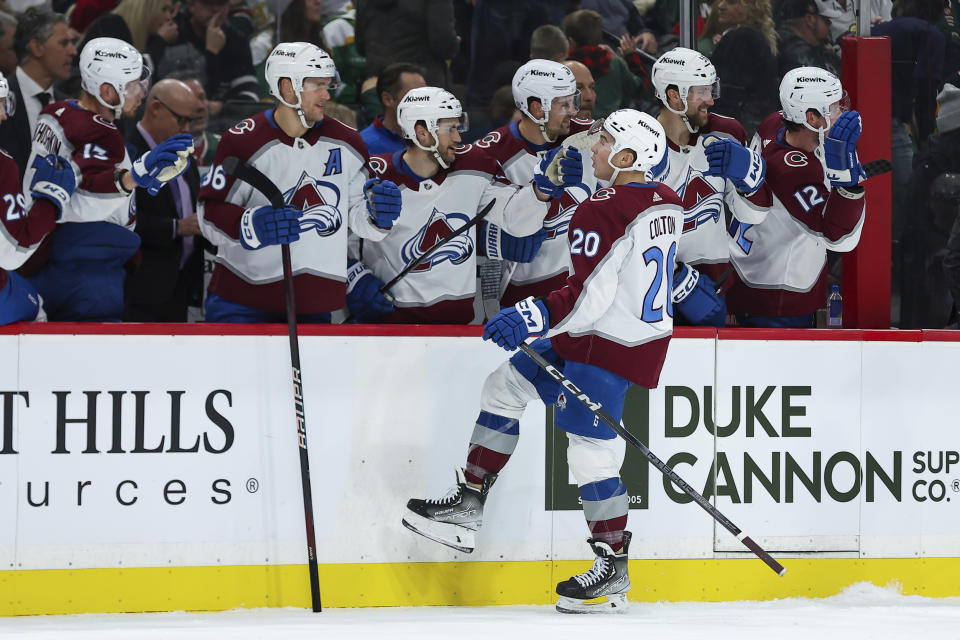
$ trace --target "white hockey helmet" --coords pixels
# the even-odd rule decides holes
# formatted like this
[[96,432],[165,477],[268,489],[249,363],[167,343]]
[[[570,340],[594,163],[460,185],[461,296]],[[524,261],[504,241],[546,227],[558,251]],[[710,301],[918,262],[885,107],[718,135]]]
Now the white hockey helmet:
[[[600,133],[601,129],[614,139],[607,161],[615,171],[609,181],[613,183],[621,170],[637,171],[644,172],[648,179],[660,177],[664,172],[668,158],[666,133],[658,120],[649,114],[632,109],[622,109],[612,113],[605,118],[597,121],[591,126],[590,134]],[[615,166],[612,161],[615,155],[624,150],[630,150],[634,155],[634,161],[630,166],[622,169]]]
[[[116,38],[103,37],[90,40],[81,51],[79,65],[82,88],[104,106],[113,110],[116,118],[120,117],[126,100],[141,100],[146,93],[151,70],[143,62],[142,54],[131,45]],[[115,105],[109,104],[100,96],[100,87],[104,84],[108,84],[114,88],[119,97],[119,103]]]
[[[516,108],[539,125],[545,140],[553,141],[546,133],[545,124],[548,120],[551,107],[556,99],[571,96],[573,113],[580,110],[580,93],[576,87],[576,80],[571,70],[560,63],[544,59],[533,59],[521,66],[514,75],[512,82],[512,92]],[[533,116],[529,109],[529,103],[532,98],[539,101],[544,112],[543,117],[539,119]]]
[[0,111],[2,111],[2,115],[6,115],[6,104],[9,93],[9,85],[1,71],[0,74]]
[[[339,86],[340,78],[332,58],[322,49],[314,44],[303,42],[279,43],[269,55],[265,64],[265,77],[270,93],[281,103],[296,110],[303,126],[309,128],[301,109],[302,101],[301,95],[305,78],[332,78],[331,82],[327,89],[331,92]],[[280,82],[282,78],[290,78],[297,103],[289,103],[284,99],[280,90]]]
[[[784,120],[804,125],[810,130],[822,133],[828,130],[832,124],[831,114],[831,105],[838,103],[841,111],[849,110],[849,99],[838,78],[828,71],[817,67],[799,67],[786,73],[780,84],[779,92]],[[814,110],[827,120],[826,126],[823,130],[816,129],[807,122],[806,114],[808,110]]]
[[[692,134],[697,130],[691,126],[686,116],[688,107],[687,98],[691,87],[709,86],[712,99],[720,98],[720,89],[716,69],[709,59],[698,51],[678,47],[660,56],[652,68],[652,80],[656,96],[668,110],[680,116]],[[666,89],[671,86],[676,86],[682,105],[682,110],[676,110],[669,106]]]
[[[418,148],[431,152],[442,168],[449,168],[448,164],[439,153],[438,123],[440,119],[458,119],[457,129],[461,132],[468,131],[468,120],[458,99],[451,93],[441,88],[427,86],[411,89],[406,94],[397,107],[397,119],[405,138],[412,141]],[[434,143],[432,147],[424,147],[418,140],[415,129],[418,122],[422,122],[433,137]]]

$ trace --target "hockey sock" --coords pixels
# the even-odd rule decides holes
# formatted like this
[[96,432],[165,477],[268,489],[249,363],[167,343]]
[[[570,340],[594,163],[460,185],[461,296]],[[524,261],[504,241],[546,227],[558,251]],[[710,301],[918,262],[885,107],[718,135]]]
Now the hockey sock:
[[623,533],[626,526],[629,506],[629,498],[625,486],[617,476],[581,486],[580,491],[584,513],[592,537],[608,544],[615,553],[620,553],[623,547]]
[[468,483],[479,486],[488,473],[499,473],[506,464],[516,447],[519,436],[519,420],[497,415],[481,410],[470,441],[465,469],[465,476]]

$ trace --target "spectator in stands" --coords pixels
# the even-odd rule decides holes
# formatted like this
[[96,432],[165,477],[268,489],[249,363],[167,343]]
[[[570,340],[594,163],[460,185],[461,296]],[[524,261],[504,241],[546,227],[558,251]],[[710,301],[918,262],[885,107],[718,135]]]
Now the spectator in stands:
[[371,124],[360,132],[371,156],[406,149],[401,129],[397,120],[397,107],[402,99],[410,89],[426,86],[425,69],[419,65],[403,62],[398,62],[383,68],[377,79],[376,90],[383,108],[383,114],[376,116]]
[[603,36],[602,19],[596,11],[580,10],[571,13],[564,19],[563,28],[570,42],[569,58],[581,62],[590,70],[595,81],[597,98],[594,110],[594,117],[604,117],[612,112],[630,105],[634,96],[644,88],[644,82],[642,78],[634,74],[623,58],[611,52],[610,48],[601,46]]
[[76,34],[68,25],[63,15],[42,9],[30,8],[21,15],[14,39],[14,48],[20,64],[8,79],[11,96],[15,97],[15,109],[10,117],[0,125],[0,147],[6,150],[15,160],[22,176],[31,150],[31,139],[41,109],[52,100],[61,100],[67,97],[54,87],[54,83],[69,78],[73,59],[77,51],[73,43]]
[[17,57],[14,48],[14,39],[17,23],[16,18],[11,14],[0,11],[0,73],[9,76],[13,75],[17,65]]
[[[507,85],[502,87],[495,92],[490,105],[490,121],[491,129],[497,129],[515,121],[519,122],[522,117],[522,113],[516,107],[514,100],[511,86]],[[482,137],[487,132],[483,129],[476,138]]]
[[[841,38],[846,35],[856,35],[856,2],[852,0],[816,0],[820,13],[830,20],[830,40],[832,44],[839,48]],[[871,24],[876,24],[882,21],[890,20],[893,0],[863,0],[863,5],[871,11]]]
[[[544,24],[560,25],[566,12],[565,2],[554,0],[482,0],[474,3],[474,9],[470,38],[470,64],[466,92],[466,107],[480,107],[486,109],[494,92],[502,86],[509,83],[512,75],[505,72],[511,66],[514,70],[527,58],[532,31]],[[505,65],[508,61],[514,61],[516,65]]]
[[220,113],[224,101],[232,100],[245,101],[259,101],[256,78],[254,74],[249,43],[226,21],[231,0],[186,0],[186,5],[176,17],[178,36],[175,43],[166,47],[162,59],[157,61],[160,78],[179,69],[196,69],[201,66],[206,78],[205,90],[210,101],[211,113]]
[[[183,174],[155,195],[150,195],[144,188],[137,188],[135,193],[137,217],[136,232],[141,238],[139,266],[127,277],[124,297],[125,305],[124,320],[142,322],[187,322],[187,306],[200,306],[202,295],[202,251],[199,246],[199,226],[195,210],[200,178],[196,165],[192,162]],[[191,132],[195,117],[202,107],[201,102],[187,84],[179,80],[165,79],[154,85],[148,96],[143,116],[127,141],[131,157],[138,157],[174,135]]]
[[[949,237],[945,254],[942,265],[944,276],[951,295],[953,299],[954,309],[954,316],[960,307],[960,215],[955,220]],[[953,328],[956,328],[956,320],[954,320]]]
[[186,84],[191,90],[198,100],[189,131],[194,137],[194,150],[192,155],[202,177],[212,165],[220,138],[220,135],[207,130],[209,122],[209,105],[201,78],[191,72],[179,72],[170,75],[168,78],[179,80]]
[[770,0],[721,0],[713,6],[719,23],[724,30],[711,56],[711,60],[716,68],[720,79],[721,95],[714,105],[713,112],[735,118],[743,125],[750,138],[765,116],[778,108],[777,38],[771,14]]
[[356,23],[356,42],[359,53],[366,57],[366,76],[378,76],[386,66],[398,60],[419,64],[424,68],[424,79],[432,86],[450,88],[451,83],[446,62],[453,58],[459,50],[460,40],[454,28],[453,0],[408,0],[401,2],[394,0],[365,0],[357,6]]
[[177,23],[175,21],[178,5],[172,0],[138,0],[121,2],[114,10],[99,17],[90,25],[80,46],[81,51],[86,42],[98,37],[111,37],[123,40],[131,44],[138,50],[145,54],[145,58],[153,69],[158,59],[162,58],[165,47],[176,42],[179,36]]
[[569,47],[567,38],[563,31],[555,25],[547,24],[539,27],[532,32],[530,43],[530,59],[545,59],[557,62],[563,62],[566,58]]
[[782,26],[777,32],[780,39],[778,58],[779,74],[781,78],[787,71],[802,66],[812,66],[826,69],[838,77],[840,73],[840,59],[829,44],[829,35],[830,19],[820,14],[816,2],[812,0],[782,0],[780,7]]
[[69,14],[69,25],[76,31],[82,34],[86,32],[88,28],[95,20],[116,8],[119,4],[119,0],[77,0]]
[[659,50],[656,37],[652,30],[646,26],[635,4],[630,0],[583,0],[580,4],[580,8],[597,12],[602,17],[603,30],[612,36],[619,38],[626,35],[635,39],[635,45],[650,53],[655,53]]
[[574,60],[568,60],[563,62],[573,73],[576,80],[577,89],[581,95],[581,104],[580,109],[575,117],[586,120],[590,120],[594,119],[593,112],[595,108],[597,99],[596,83],[590,71],[585,65],[578,61]]

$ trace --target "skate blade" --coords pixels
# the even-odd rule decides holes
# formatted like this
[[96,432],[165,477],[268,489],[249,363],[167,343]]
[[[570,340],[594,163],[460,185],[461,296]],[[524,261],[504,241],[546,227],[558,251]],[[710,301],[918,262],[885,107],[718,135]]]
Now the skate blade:
[[595,599],[591,600],[581,600],[565,597],[560,597],[556,605],[557,612],[572,614],[605,614],[626,613],[629,607],[625,593],[620,594],[610,594],[605,596],[606,600]]
[[465,553],[472,553],[475,548],[475,532],[453,524],[436,522],[409,511],[402,520],[402,524],[410,530],[429,539]]

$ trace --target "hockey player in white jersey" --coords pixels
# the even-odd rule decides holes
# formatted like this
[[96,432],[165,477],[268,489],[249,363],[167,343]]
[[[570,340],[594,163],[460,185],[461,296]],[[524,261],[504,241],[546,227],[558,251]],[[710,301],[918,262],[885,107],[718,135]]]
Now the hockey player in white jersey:
[[[594,175],[613,186],[599,190],[574,211],[568,235],[571,266],[566,284],[542,298],[528,298],[503,310],[487,323],[483,336],[510,351],[531,336],[545,336],[530,344],[616,420],[620,420],[629,384],[656,387],[672,331],[672,277],[683,217],[680,199],[667,185],[646,181],[645,172],[660,173],[666,160],[664,130],[654,117],[630,109],[617,111],[597,124],[600,137],[592,149]],[[561,386],[521,351],[488,376],[481,393],[481,410],[471,437],[465,468],[456,470],[458,482],[443,499],[410,499],[403,521],[407,528],[458,550],[472,552],[490,490],[518,443],[520,419],[528,403],[539,398],[547,405],[556,405],[555,425],[568,433],[568,465],[578,485],[596,559],[591,569],[557,585],[559,612],[623,611],[630,585],[627,563],[631,534],[625,530],[630,499],[619,475],[625,443],[579,402],[565,397]],[[585,601],[603,597],[607,602],[593,605]]]
[[[536,180],[549,192],[550,186],[544,183],[542,174],[559,153],[582,163],[589,161],[581,153],[564,146],[566,137],[586,132],[592,123],[575,117],[580,107],[580,95],[573,72],[562,64],[548,60],[534,59],[521,66],[513,77],[512,90],[515,106],[524,114],[519,122],[510,123],[489,133],[473,144],[489,151],[500,163],[508,180],[515,184],[526,184]],[[557,189],[544,222],[547,237],[534,260],[525,264],[506,262],[499,265],[503,267],[501,304],[508,307],[529,296],[544,295],[562,285],[566,277],[569,261],[566,234],[570,218],[577,204],[589,197],[596,184],[594,176],[581,170],[582,180],[579,186],[568,181],[564,189]]]
[[[459,102],[450,92],[435,86],[411,89],[399,104],[397,117],[406,142],[406,150],[372,157],[370,164],[380,177],[399,185],[405,212],[386,239],[362,242],[362,261],[350,267],[350,279],[373,280],[375,287],[389,280],[455,230],[462,227],[494,199],[493,207],[484,218],[483,247],[478,246],[477,227],[467,230],[436,251],[390,290],[395,311],[375,320],[383,322],[467,324],[474,319],[475,311],[477,254],[483,249],[486,255],[521,262],[532,260],[547,233],[541,228],[551,198],[533,185],[509,185],[498,162],[483,149],[461,145],[460,133],[465,129],[465,115]],[[579,169],[574,162],[564,159],[559,168],[562,175]]]
[[[149,70],[144,66],[141,54],[126,42],[112,38],[97,38],[88,42],[81,51],[79,63],[82,91],[79,99],[50,103],[41,111],[33,137],[31,153],[23,181],[23,191],[30,194],[38,160],[53,154],[66,158],[76,181],[76,190],[61,203],[61,212],[55,232],[49,236],[49,259],[39,269],[30,261],[23,268],[44,299],[44,305],[50,320],[83,320],[120,321],[123,315],[124,264],[137,253],[140,241],[134,231],[136,211],[133,190],[139,186],[155,192],[182,173],[188,165],[193,139],[187,134],[171,137],[132,163],[115,121],[123,115],[133,115],[145,94]],[[28,208],[33,197],[27,197]]]
[[657,117],[667,133],[669,148],[669,164],[666,174],[658,178],[677,192],[684,205],[683,235],[678,250],[678,260],[684,264],[677,273],[677,308],[689,324],[725,326],[726,316],[725,296],[716,291],[731,274],[726,226],[725,205],[735,220],[756,225],[763,221],[771,201],[769,189],[764,185],[765,165],[759,153],[746,148],[746,132],[735,119],[708,112],[715,98],[719,96],[719,85],[714,65],[699,52],[680,47],[662,55],[652,67],[652,80],[656,95],[664,107]]
[[[370,180],[367,149],[356,130],[324,114],[324,107],[339,78],[330,55],[311,43],[280,43],[266,60],[265,75],[270,91],[279,103],[277,107],[237,123],[222,136],[212,169],[207,173],[199,197],[198,215],[202,234],[219,248],[206,302],[206,320],[216,322],[282,322],[285,308],[280,244],[289,244],[298,318],[301,322],[329,322],[331,312],[343,308],[349,297],[347,289],[347,230],[365,239],[380,240],[388,234],[400,212],[400,195],[395,183]],[[275,210],[258,191],[226,174],[221,163],[231,155],[246,161],[270,178],[284,196],[286,206]],[[356,304],[381,304],[389,310],[389,304],[375,289]]]
[[780,85],[781,111],[772,114],[759,126],[757,139],[768,167],[767,180],[774,200],[767,220],[760,226],[742,224],[730,227],[730,253],[740,281],[729,293],[732,308],[737,308],[740,326],[793,328],[814,327],[815,311],[825,305],[827,294],[827,251],[848,252],[857,246],[865,217],[865,190],[859,183],[866,177],[857,157],[856,145],[861,132],[861,119],[857,111],[847,111],[849,103],[839,79],[825,69],[802,67],[787,72]]

